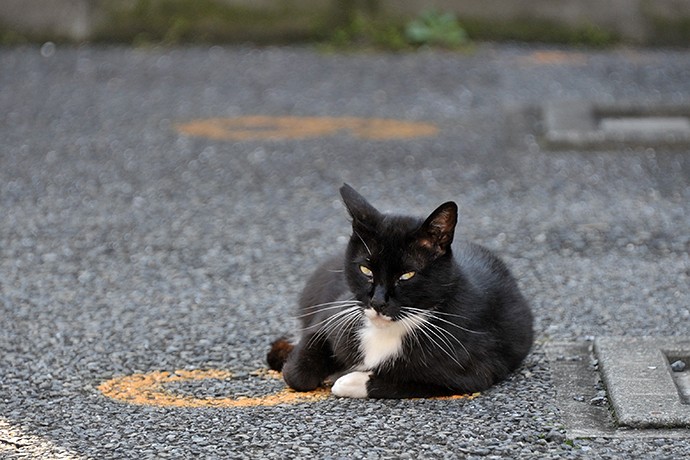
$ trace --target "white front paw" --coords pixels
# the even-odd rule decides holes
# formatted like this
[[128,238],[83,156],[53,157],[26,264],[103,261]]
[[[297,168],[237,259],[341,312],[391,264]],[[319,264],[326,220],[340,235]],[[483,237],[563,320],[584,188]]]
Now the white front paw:
[[341,397],[362,398],[368,397],[366,385],[370,378],[371,372],[365,372],[355,371],[347,374],[337,379],[332,388],[332,393],[337,396]]

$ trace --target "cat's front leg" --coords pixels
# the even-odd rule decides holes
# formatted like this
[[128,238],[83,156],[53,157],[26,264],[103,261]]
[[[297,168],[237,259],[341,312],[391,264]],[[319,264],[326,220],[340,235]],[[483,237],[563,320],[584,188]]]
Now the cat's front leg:
[[355,371],[342,376],[335,381],[331,390],[333,394],[340,397],[363,398],[368,397],[367,384],[371,378],[372,372],[367,372]]
[[321,385],[326,377],[333,372],[332,352],[328,343],[322,340],[314,340],[313,336],[309,335],[302,338],[289,355],[282,369],[283,378],[289,387],[298,391],[312,391]]
[[424,382],[402,381],[390,379],[384,375],[380,375],[370,372],[355,371],[344,375],[335,381],[331,391],[334,395],[342,397],[361,398],[401,399],[406,398],[417,398],[454,395],[457,392],[447,387]]

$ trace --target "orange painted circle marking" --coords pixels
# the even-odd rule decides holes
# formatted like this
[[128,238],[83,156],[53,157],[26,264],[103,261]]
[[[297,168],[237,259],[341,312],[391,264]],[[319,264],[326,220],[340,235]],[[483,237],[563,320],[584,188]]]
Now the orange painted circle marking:
[[587,60],[587,56],[585,54],[577,52],[561,51],[535,51],[524,58],[529,64],[546,65],[569,64],[578,64],[576,65],[586,64]]
[[[307,402],[313,402],[325,399],[330,394],[330,390],[326,388],[319,389],[312,392],[297,392],[290,389],[285,389],[272,394],[256,397],[214,397],[202,398],[186,395],[177,394],[165,388],[166,384],[178,382],[208,380],[206,379],[229,380],[233,378],[232,372],[220,370],[178,370],[173,372],[163,371],[156,371],[143,374],[134,374],[107,380],[98,386],[98,390],[111,399],[131,404],[165,407],[190,407],[194,408],[207,407],[240,407],[271,406]],[[280,374],[272,371],[258,371],[253,374],[263,379],[271,379],[280,378]]]
[[221,140],[243,141],[252,140],[293,140],[332,136],[345,131],[358,139],[377,140],[408,139],[412,138],[434,136],[439,132],[439,128],[432,123],[373,118],[339,117],[253,116],[244,116],[231,118],[215,118],[194,120],[176,125],[178,132],[186,135]]
[[[133,405],[143,405],[163,407],[212,408],[268,406],[313,402],[324,400],[331,394],[330,389],[326,386],[310,392],[297,392],[288,388],[264,396],[252,397],[197,397],[176,393],[165,388],[166,384],[181,382],[199,381],[208,379],[223,380],[230,380],[234,377],[230,371],[212,369],[210,370],[178,370],[173,372],[163,371],[155,371],[147,373],[139,373],[115,378],[105,381],[98,386],[98,390],[108,398]],[[262,380],[281,379],[281,374],[271,370],[260,369],[251,374]],[[473,399],[481,393],[475,393],[468,395],[457,395],[444,397],[430,398],[441,400]]]

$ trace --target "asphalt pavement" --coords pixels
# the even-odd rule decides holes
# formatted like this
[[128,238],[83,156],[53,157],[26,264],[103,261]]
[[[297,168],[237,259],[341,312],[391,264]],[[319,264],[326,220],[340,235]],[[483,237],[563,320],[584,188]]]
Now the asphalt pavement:
[[[690,320],[690,147],[608,146],[602,150],[546,149],[541,108],[548,102],[690,106],[690,51],[681,50],[623,49],[592,51],[510,45],[480,45],[468,52],[430,51],[390,54],[371,51],[336,53],[305,47],[130,48],[42,46],[0,49],[0,458],[479,458],[689,458],[690,438],[641,436],[571,438],[567,435],[545,348],[551,342],[589,343],[599,336],[688,337]],[[442,400],[348,400],[322,394],[302,401],[283,391],[283,382],[264,372],[269,341],[297,327],[292,313],[304,279],[323,258],[344,246],[350,227],[337,190],[348,181],[381,210],[426,215],[443,202],[455,199],[461,211],[456,237],[484,244],[505,258],[534,309],[537,342],[522,368],[503,383],[473,398]]]

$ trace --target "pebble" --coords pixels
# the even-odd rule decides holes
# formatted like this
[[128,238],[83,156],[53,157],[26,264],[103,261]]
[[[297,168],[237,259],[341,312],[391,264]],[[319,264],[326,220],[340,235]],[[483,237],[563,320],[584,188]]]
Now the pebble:
[[680,360],[675,360],[671,365],[671,369],[675,372],[682,372],[684,371],[686,367],[686,363],[684,361]]
[[591,399],[590,398],[589,404],[595,406],[602,406],[606,404],[607,400],[606,396],[597,396]]
[[547,441],[561,443],[565,441],[566,439],[565,435],[559,431],[554,429],[548,432],[545,438]]

